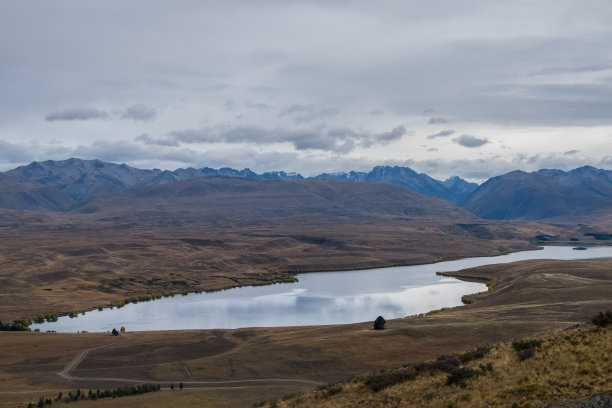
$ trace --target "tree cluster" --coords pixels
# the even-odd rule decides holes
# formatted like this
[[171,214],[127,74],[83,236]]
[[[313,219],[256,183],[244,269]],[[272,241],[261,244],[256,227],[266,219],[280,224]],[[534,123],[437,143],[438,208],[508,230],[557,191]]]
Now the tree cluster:
[[27,407],[30,408],[49,406],[53,404],[53,402],[61,402],[68,403],[83,400],[96,400],[106,398],[114,398],[126,396],[137,395],[160,390],[160,386],[151,384],[141,384],[143,385],[121,387],[117,389],[111,390],[107,389],[102,391],[100,390],[90,390],[86,393],[85,391],[78,390],[75,392],[69,392],[67,396],[65,396],[60,392],[55,399],[41,397],[37,404],[29,403]]
[[3,324],[0,320],[0,331],[30,331],[29,326],[30,322],[24,319],[25,320],[17,320],[11,323]]

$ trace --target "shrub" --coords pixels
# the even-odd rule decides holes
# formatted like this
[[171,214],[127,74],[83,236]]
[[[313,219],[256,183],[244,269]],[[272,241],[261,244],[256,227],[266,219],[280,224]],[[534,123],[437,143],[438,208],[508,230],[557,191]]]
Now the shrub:
[[[378,372],[369,376],[365,380],[365,385],[374,391],[378,391],[389,386],[414,379],[419,375],[423,373],[430,373],[436,371],[440,371],[452,374],[455,371],[459,369],[462,364],[484,357],[492,348],[489,346],[483,346],[462,354],[452,355],[444,355],[440,356],[434,361],[411,364],[398,369],[388,370]],[[481,365],[482,371],[476,370],[481,374],[492,369],[492,364]]]
[[383,371],[368,377],[365,381],[365,385],[376,392],[390,386],[416,378],[419,372],[413,367],[408,367],[399,369]]
[[610,325],[612,325],[612,312],[609,310],[605,312],[601,312],[592,318],[592,323],[595,325],[600,327],[604,327]]
[[491,349],[491,346],[481,346],[471,351],[466,352],[458,356],[459,360],[463,363],[469,362],[478,359],[482,358],[488,354]]
[[535,350],[539,348],[542,344],[542,340],[516,340],[511,344],[515,350],[520,361],[526,360],[534,355]]
[[467,367],[460,367],[455,369],[448,375],[446,383],[448,385],[454,385],[465,386],[466,381],[473,378],[483,375],[484,373],[483,371],[474,369]]

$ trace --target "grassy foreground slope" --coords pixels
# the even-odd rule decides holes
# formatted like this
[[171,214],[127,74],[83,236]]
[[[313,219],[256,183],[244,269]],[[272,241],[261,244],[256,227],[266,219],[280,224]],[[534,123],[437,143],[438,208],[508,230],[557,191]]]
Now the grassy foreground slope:
[[610,406],[612,400],[612,327],[603,328],[593,326],[558,333],[535,339],[520,340],[453,356],[440,356],[437,360],[381,372],[368,376],[356,378],[349,382],[329,385],[296,397],[261,404],[268,407],[286,408],[293,407],[338,407],[357,406],[380,407],[423,407],[442,408],[457,407],[535,407],[550,404],[554,406],[572,406],[594,395],[601,394],[596,401],[606,400],[607,404],[594,406]]

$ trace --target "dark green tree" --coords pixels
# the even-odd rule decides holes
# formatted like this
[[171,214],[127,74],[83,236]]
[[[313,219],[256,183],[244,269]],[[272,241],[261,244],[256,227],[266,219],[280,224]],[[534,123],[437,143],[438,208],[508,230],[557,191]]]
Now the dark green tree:
[[381,316],[379,316],[374,322],[373,328],[375,329],[373,330],[384,330],[386,325],[386,320]]

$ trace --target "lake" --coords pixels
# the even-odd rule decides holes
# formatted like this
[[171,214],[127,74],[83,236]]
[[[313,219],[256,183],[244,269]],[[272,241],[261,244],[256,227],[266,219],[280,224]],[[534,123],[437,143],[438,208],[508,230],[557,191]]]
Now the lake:
[[525,251],[500,256],[468,258],[431,264],[349,271],[298,274],[299,282],[252,287],[243,287],[218,292],[182,295],[134,304],[128,304],[121,308],[107,309],[88,312],[75,318],[61,317],[54,323],[33,324],[31,328],[43,331],[74,332],[80,331],[105,332],[123,326],[129,331],[228,328],[341,324],[375,320],[380,315],[389,319],[422,313],[441,308],[461,305],[461,295],[487,290],[486,285],[474,282],[466,282],[436,275],[436,272],[449,272],[477,266],[535,259],[573,259],[612,258],[612,247],[590,247],[586,250],[574,250],[570,247],[545,247],[541,250]]

